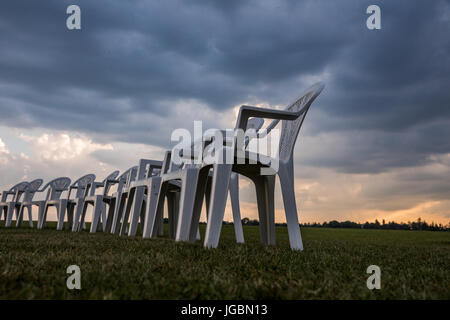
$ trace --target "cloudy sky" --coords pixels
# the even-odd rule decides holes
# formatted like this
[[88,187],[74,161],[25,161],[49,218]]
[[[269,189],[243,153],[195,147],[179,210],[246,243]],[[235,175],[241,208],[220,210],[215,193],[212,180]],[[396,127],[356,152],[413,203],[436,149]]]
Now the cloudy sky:
[[[176,143],[170,141],[171,132],[177,128],[193,129],[193,120],[203,120],[203,127],[233,127],[239,105],[246,104],[282,108],[299,96],[306,87],[319,80],[325,82],[326,88],[312,106],[296,144],[295,155],[296,194],[301,222],[335,220],[373,221],[377,219],[404,221],[422,219],[448,224],[450,216],[450,1],[275,1],[204,1],[200,0],[160,1],[36,1],[2,0],[0,6],[0,186],[3,190],[19,181],[41,177],[46,180],[65,175],[75,179],[83,174],[93,172],[101,179],[114,169],[125,170],[140,158],[162,159],[164,152]],[[254,187],[243,178],[241,193],[243,216],[256,218]],[[373,3],[381,7],[381,30],[368,30],[366,8]],[[81,30],[68,30],[66,9],[72,3],[81,7]],[[280,191],[277,186],[277,221],[285,221]],[[226,219],[231,219],[229,205]]]

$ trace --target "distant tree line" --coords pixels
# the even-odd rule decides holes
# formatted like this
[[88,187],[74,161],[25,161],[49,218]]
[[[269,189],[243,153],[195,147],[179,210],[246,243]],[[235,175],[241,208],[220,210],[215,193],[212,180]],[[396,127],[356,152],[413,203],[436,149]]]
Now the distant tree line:
[[[334,220],[327,222],[317,223],[319,222],[299,224],[303,227],[342,228],[374,229],[404,230],[413,230],[436,231],[450,231],[450,224],[446,226],[441,224],[432,223],[428,223],[420,218],[418,218],[417,221],[412,222],[408,221],[407,223],[401,222],[399,223],[392,221],[387,222],[383,219],[381,223],[377,220],[373,222],[358,223],[350,221],[345,221],[341,222]],[[252,226],[259,225],[259,221],[255,219],[244,218],[241,220],[243,225],[247,225]],[[276,225],[281,226],[286,226],[286,223],[276,223]],[[233,224],[230,222],[225,222],[225,224]]]

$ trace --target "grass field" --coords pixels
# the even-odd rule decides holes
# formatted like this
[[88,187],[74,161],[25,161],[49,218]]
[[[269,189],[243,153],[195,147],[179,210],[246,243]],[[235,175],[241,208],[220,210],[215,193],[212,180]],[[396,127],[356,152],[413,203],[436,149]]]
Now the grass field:
[[[199,242],[193,244],[177,243],[165,237],[153,240],[113,236],[109,234],[74,233],[66,231],[6,228],[0,226],[0,299],[264,299],[450,299],[450,232],[444,232],[302,228],[305,248],[304,252],[292,252],[288,247],[287,231],[285,227],[277,227],[277,247],[264,247],[260,245],[258,227],[245,227],[246,245],[235,244],[233,226],[224,226],[219,248],[214,250],[204,250]],[[66,285],[66,267],[74,263],[81,268],[81,290],[67,290]],[[371,290],[366,287],[366,268],[373,263],[381,268],[381,290]]]

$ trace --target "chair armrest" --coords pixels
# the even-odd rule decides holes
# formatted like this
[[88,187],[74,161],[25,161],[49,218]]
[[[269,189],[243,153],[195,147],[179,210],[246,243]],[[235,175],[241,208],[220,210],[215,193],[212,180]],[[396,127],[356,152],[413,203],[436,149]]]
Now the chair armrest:
[[[116,184],[120,182],[118,179],[107,179],[104,186],[105,190],[106,193],[106,191],[110,185],[112,185]],[[105,196],[106,196],[105,192],[104,195]]]
[[236,128],[239,129],[246,130],[247,126],[248,119],[251,117],[255,117],[272,119],[281,120],[294,120],[298,118],[304,111],[304,109],[300,110],[299,112],[295,112],[283,110],[263,108],[243,105],[240,109],[238,119],[236,124]]
[[[76,186],[70,186],[68,190],[67,199],[70,199],[70,196],[72,189],[78,189],[78,187]],[[64,191],[67,189],[62,189],[64,190],[57,190],[60,191]]]
[[145,171],[147,166],[149,166],[149,172],[148,176],[150,176],[153,169],[162,169],[163,163],[162,161],[147,159],[140,159],[139,162],[137,176],[137,180],[141,180],[145,178]]
[[[2,195],[2,199],[1,200],[6,202],[8,197],[8,195],[13,195],[16,193],[9,191],[5,191],[7,190],[3,191]],[[3,198],[4,196],[4,200]]]

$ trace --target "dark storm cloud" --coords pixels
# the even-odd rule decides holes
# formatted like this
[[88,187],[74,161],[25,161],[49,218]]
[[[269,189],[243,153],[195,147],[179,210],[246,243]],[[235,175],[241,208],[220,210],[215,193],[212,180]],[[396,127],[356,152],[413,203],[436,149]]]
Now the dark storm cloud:
[[[450,124],[450,42],[449,38],[450,14],[448,2],[376,1],[382,7],[382,30],[370,31],[365,26],[365,8],[374,1],[76,1],[8,1],[0,3],[0,123],[9,126],[77,130],[96,134],[104,139],[167,145],[169,140],[166,132],[170,126],[175,104],[187,100],[205,104],[214,112],[227,110],[239,103],[258,103],[287,104],[296,97],[309,79],[325,77],[327,87],[314,106],[322,116],[312,110],[303,134],[314,135],[325,132],[345,135],[352,142],[344,154],[335,153],[309,162],[347,172],[377,172],[394,167],[421,165],[428,160],[429,154],[450,152],[450,144],[446,138]],[[70,31],[65,28],[66,9],[69,4],[78,4],[82,11],[82,31]],[[354,135],[369,137],[355,141]]]

